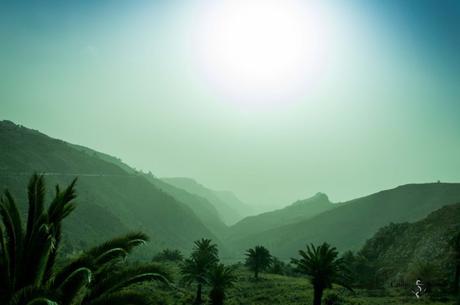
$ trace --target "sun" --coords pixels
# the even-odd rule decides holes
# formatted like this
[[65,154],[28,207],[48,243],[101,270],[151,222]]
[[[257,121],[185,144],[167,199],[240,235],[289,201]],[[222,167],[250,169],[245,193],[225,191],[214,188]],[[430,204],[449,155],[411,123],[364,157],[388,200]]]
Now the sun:
[[198,18],[194,41],[197,61],[209,81],[228,96],[245,102],[264,103],[271,100],[286,100],[308,86],[308,79],[313,78],[324,58],[324,44],[323,29],[319,14],[316,14],[314,9],[308,9],[305,4],[300,1],[254,0],[233,0],[231,1],[217,1],[206,5]]

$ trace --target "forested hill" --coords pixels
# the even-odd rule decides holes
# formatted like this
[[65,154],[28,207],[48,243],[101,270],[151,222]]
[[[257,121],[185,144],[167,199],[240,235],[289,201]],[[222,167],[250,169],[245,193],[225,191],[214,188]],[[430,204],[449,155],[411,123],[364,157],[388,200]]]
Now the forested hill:
[[340,250],[358,250],[363,246],[366,240],[370,238],[382,227],[392,222],[410,222],[417,221],[425,217],[430,213],[446,205],[452,204],[460,201],[460,183],[428,183],[424,184],[410,184],[383,191],[364,197],[338,204],[335,208],[324,212],[312,218],[251,235],[242,235],[238,240],[232,240],[233,249],[245,249],[256,243],[267,246],[275,255],[285,258],[289,258],[308,243],[317,243],[327,242],[335,246]]
[[385,274],[382,274],[387,281],[400,279],[398,277],[408,278],[412,272],[417,272],[418,264],[424,264],[425,269],[429,266],[432,273],[428,276],[432,279],[438,276],[441,278],[448,279],[452,277],[454,269],[452,251],[450,242],[454,235],[460,233],[460,203],[446,206],[430,214],[424,219],[414,223],[401,223],[388,225],[380,229],[372,238],[367,241],[360,254],[367,258],[371,266],[376,270],[385,270]]
[[182,249],[190,249],[194,240],[204,237],[218,239],[200,220],[191,209],[151,183],[142,175],[130,173],[116,165],[97,156],[89,154],[63,141],[51,138],[37,131],[20,126],[8,121],[0,121],[0,189],[9,188],[24,209],[26,205],[26,184],[32,172],[47,173],[46,178],[48,190],[52,191],[55,183],[66,184],[77,175],[78,206],[76,210],[66,222],[64,228],[66,239],[74,247],[82,247],[102,241],[128,230],[143,230],[152,238],[149,248],[172,247]]

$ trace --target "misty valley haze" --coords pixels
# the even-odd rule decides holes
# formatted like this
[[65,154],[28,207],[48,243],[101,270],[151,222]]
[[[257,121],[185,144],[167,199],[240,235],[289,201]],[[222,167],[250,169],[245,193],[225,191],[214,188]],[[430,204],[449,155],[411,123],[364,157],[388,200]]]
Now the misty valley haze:
[[[327,2],[298,7],[300,1],[290,0],[280,7],[271,0],[264,6],[257,0],[245,10],[243,1],[208,4],[195,1],[185,4],[156,1],[117,5],[105,0],[100,2],[87,1],[58,5],[53,1],[47,4],[2,2],[0,6],[1,48],[0,117],[41,131],[51,136],[114,154],[135,168],[153,172],[157,177],[190,177],[214,190],[231,189],[243,201],[263,211],[279,208],[320,191],[326,193],[336,203],[407,183],[458,182],[459,124],[459,32],[456,0],[438,6],[437,1],[368,3],[335,4]],[[283,80],[299,76],[289,94],[280,86]],[[239,63],[217,45],[232,45]],[[231,26],[239,14],[247,29]],[[262,37],[259,46],[247,36],[258,34]],[[262,54],[250,50],[267,47]],[[260,91],[268,102],[252,101],[261,98]],[[238,74],[232,67],[248,72]],[[238,76],[245,80],[238,87]],[[271,67],[279,77],[269,74]],[[212,30],[230,35],[215,35]],[[221,83],[227,80],[231,87]]]

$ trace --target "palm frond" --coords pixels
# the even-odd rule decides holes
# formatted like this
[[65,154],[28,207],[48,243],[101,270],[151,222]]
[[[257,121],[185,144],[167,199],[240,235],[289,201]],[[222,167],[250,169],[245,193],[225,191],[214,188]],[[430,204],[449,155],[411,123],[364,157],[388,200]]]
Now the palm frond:
[[[49,292],[44,289],[40,287],[36,287],[31,285],[20,289],[13,294],[8,303],[8,305],[27,305],[34,301],[43,300],[47,300],[51,301],[53,299]],[[45,303],[37,303],[40,304],[49,304]]]
[[31,178],[28,185],[28,201],[29,207],[25,239],[26,241],[26,246],[30,241],[31,237],[37,221],[42,214],[44,209],[44,201],[45,193],[44,178],[40,174],[40,176],[35,173]]
[[76,270],[62,283],[58,286],[57,290],[59,297],[59,303],[62,305],[68,305],[73,304],[74,299],[78,296],[79,292],[91,282],[92,273],[90,269],[86,268],[81,268]]
[[107,251],[96,258],[95,263],[100,266],[117,260],[120,259],[124,259],[127,257],[128,253],[125,249],[121,248],[115,248]]
[[132,266],[125,268],[120,271],[113,272],[109,272],[105,274],[100,274],[96,284],[92,287],[90,292],[87,295],[85,299],[87,301],[95,299],[101,295],[113,292],[130,286],[137,283],[154,280],[168,285],[171,280],[170,272],[162,266],[157,264],[141,264],[143,265]]
[[54,276],[50,282],[50,289],[57,289],[61,283],[62,283],[68,278],[76,271],[82,268],[88,268],[89,270],[93,270],[94,262],[93,258],[89,256],[85,255],[81,255],[60,269]]
[[7,189],[4,194],[0,199],[0,215],[5,231],[5,242],[3,248],[4,253],[8,256],[7,260],[9,264],[5,267],[8,274],[10,287],[15,287],[19,270],[22,266],[18,263],[21,259],[23,243],[23,230],[20,215],[15,202],[12,196]]
[[87,255],[88,255],[96,259],[113,249],[123,249],[126,253],[130,253],[136,247],[143,244],[148,241],[148,237],[145,233],[139,232],[132,232],[120,237],[115,238],[106,242],[87,251]]
[[27,303],[27,305],[57,305],[59,304],[46,298],[37,298]]
[[55,224],[59,223],[72,212],[75,208],[75,202],[73,201],[76,197],[75,185],[77,181],[76,177],[66,188],[64,191],[60,191],[59,187],[56,187],[56,191],[55,196],[50,205],[47,212],[49,224]]

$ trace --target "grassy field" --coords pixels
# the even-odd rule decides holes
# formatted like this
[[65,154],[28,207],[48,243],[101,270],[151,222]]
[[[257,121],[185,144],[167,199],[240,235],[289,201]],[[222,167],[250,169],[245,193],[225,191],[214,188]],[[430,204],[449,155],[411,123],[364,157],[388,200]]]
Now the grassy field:
[[[307,305],[312,304],[313,291],[311,286],[306,278],[267,274],[263,274],[261,279],[257,281],[254,280],[251,273],[242,268],[238,270],[238,280],[234,288],[229,289],[225,303],[227,305]],[[326,291],[323,300],[323,304],[330,305],[392,305],[413,304],[436,305],[452,305],[456,303],[453,299],[435,300],[426,296],[420,299],[416,299],[410,291],[397,290],[385,291],[375,291],[357,290],[354,294],[340,287],[336,287]],[[144,289],[152,289],[152,296],[155,295],[154,299],[161,304],[170,305],[174,305],[193,304],[195,287],[184,288],[177,284],[180,288],[158,293],[160,289],[152,287],[144,287]],[[335,303],[326,303],[326,299],[332,295],[339,297]],[[204,288],[204,294],[206,301],[208,289]],[[176,275],[177,280],[179,277],[178,270],[174,267]]]

